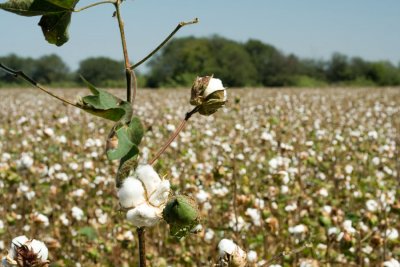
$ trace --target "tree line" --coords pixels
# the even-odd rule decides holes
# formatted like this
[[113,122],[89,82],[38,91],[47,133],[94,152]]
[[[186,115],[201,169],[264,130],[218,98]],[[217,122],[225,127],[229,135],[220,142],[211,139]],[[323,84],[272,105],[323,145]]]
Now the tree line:
[[[250,40],[244,43],[234,41],[218,36],[206,38],[187,37],[175,39],[162,49],[156,57],[147,64],[148,70],[145,74],[138,74],[139,86],[152,88],[167,87],[187,87],[191,85],[196,76],[202,76],[212,74],[222,79],[227,86],[232,87],[257,86],[275,87],[284,86],[300,86],[307,87],[331,85],[352,86],[400,86],[400,66],[395,66],[387,61],[368,61],[358,57],[351,57],[338,53],[334,53],[329,60],[307,59],[300,58],[293,54],[285,54],[273,46],[257,40]],[[36,59],[20,57],[14,54],[0,57],[0,62],[14,69],[22,70],[39,83],[62,86],[82,86],[80,75],[98,86],[109,87],[123,87],[125,83],[124,64],[120,61],[104,57],[87,58],[81,61],[76,71],[71,71],[58,55],[47,55]],[[20,85],[24,82],[0,71],[0,86]]]

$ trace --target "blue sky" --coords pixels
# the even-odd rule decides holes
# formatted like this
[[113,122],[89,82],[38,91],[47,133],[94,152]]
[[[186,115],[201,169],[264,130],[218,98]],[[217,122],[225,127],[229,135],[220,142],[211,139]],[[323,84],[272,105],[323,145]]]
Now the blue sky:
[[[275,46],[285,53],[293,53],[304,58],[328,59],[334,51],[351,56],[360,56],[369,60],[388,60],[397,65],[400,61],[400,0],[374,0],[283,0],[279,1],[265,0],[204,0],[200,1],[190,0],[127,0],[122,7],[130,56],[132,61],[137,61],[149,52],[181,21],[191,20],[197,16],[200,20],[199,24],[183,28],[176,36],[181,37],[190,35],[199,36],[208,36],[216,34],[245,43],[250,37]],[[37,24],[39,17],[22,17],[0,10],[0,56],[15,53],[22,56],[38,57],[45,54],[55,53],[62,57],[72,69],[77,68],[80,60],[93,56],[107,56],[117,59],[122,59],[121,48],[116,20],[112,17],[113,5],[103,5],[73,15],[70,31],[70,42],[59,48],[46,43]],[[95,1],[81,0],[77,6],[84,6]]]

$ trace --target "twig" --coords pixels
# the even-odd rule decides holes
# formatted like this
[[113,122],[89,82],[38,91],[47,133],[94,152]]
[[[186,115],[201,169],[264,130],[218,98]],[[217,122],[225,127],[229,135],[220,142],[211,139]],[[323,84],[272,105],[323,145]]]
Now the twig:
[[138,238],[139,246],[139,251],[140,267],[146,267],[146,263],[145,246],[145,229],[144,227],[140,227],[138,228],[137,229]]
[[196,18],[191,21],[185,22],[180,22],[172,32],[168,35],[164,41],[149,54],[144,58],[137,63],[132,66],[131,65],[131,69],[134,69],[146,61],[152,56],[166,44],[179,30],[181,28],[187,25],[195,24],[199,22],[199,20],[200,19]]
[[163,146],[157,153],[154,157],[149,163],[151,165],[153,165],[155,162],[160,156],[169,146],[172,142],[179,134],[186,124],[190,117],[198,111],[198,107],[195,107],[193,110],[187,113],[186,114],[185,118],[181,121],[181,123],[175,131],[166,142]]
[[73,12],[80,12],[89,8],[100,5],[105,4],[114,4],[117,2],[114,0],[105,0],[107,1],[102,1],[91,4],[78,9],[74,9]]
[[54,94],[50,91],[42,86],[37,82],[28,76],[22,71],[19,70],[19,71],[14,70],[0,63],[0,68],[4,70],[8,73],[16,77],[20,77],[31,84],[32,85],[51,96],[61,101],[66,104],[76,107],[80,108],[79,106],[73,103]]

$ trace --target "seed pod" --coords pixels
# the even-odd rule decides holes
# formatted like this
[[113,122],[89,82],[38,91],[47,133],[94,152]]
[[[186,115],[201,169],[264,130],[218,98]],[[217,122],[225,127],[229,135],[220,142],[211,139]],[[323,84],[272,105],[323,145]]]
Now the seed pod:
[[199,212],[197,204],[192,198],[183,195],[179,195],[169,200],[165,207],[163,211],[163,217],[166,222],[170,225],[170,234],[176,237],[180,238],[184,236],[190,232],[199,222]]
[[226,88],[224,88],[220,79],[213,78],[213,76],[206,76],[204,77],[197,77],[192,87],[191,91],[191,95],[190,104],[198,107],[198,112],[202,115],[210,115],[214,113],[226,103],[227,99],[226,92]]

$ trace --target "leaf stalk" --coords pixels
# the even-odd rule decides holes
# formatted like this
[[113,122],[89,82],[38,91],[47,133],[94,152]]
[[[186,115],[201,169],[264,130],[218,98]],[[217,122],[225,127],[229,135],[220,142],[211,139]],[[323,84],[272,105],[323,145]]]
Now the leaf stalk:
[[77,13],[93,7],[104,4],[114,4],[117,2],[114,0],[107,0],[105,1],[100,1],[83,7],[81,8],[75,9],[72,11]]

